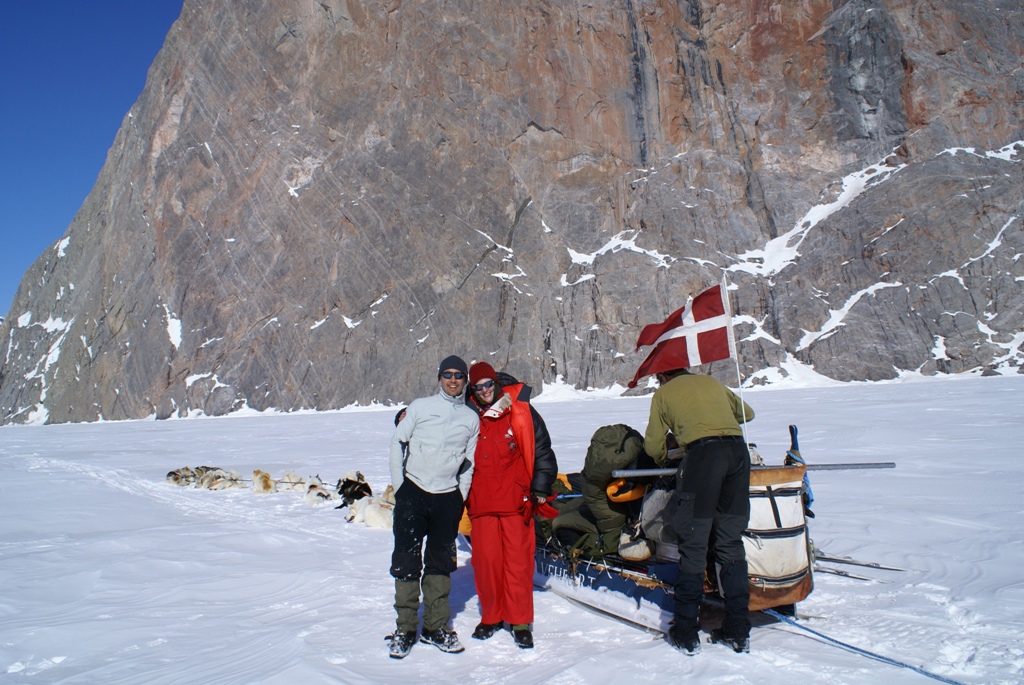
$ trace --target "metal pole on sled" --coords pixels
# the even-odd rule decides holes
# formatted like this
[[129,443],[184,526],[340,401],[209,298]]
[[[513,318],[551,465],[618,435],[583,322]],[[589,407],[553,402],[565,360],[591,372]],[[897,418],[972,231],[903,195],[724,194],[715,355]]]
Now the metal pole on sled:
[[[865,469],[884,469],[895,468],[895,462],[865,462],[859,463],[815,464],[806,464],[806,470],[813,471],[852,470]],[[621,469],[612,471],[612,478],[657,477],[675,475],[678,469],[674,468],[659,468],[655,469]],[[777,466],[761,465],[751,465],[751,471],[764,470],[778,468]]]
[[732,321],[731,304],[727,281],[724,273],[723,273],[720,285],[722,295],[723,305],[727,322],[727,335],[728,345],[731,357],[734,359],[737,379],[737,389],[741,403],[742,421],[740,426],[745,444],[749,442],[747,435],[747,419],[745,411],[746,407],[743,397],[742,379],[740,369],[738,348],[736,344]]

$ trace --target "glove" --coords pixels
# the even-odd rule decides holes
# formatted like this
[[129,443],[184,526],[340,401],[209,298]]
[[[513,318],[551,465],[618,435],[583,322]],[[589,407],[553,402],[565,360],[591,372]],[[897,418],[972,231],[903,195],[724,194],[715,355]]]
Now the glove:
[[[560,512],[548,503],[557,499],[557,495],[544,495],[541,493],[535,493],[535,497],[532,501],[532,509],[534,515],[538,515],[546,519],[554,519]],[[544,501],[539,501],[540,497]]]
[[544,496],[544,501],[539,503],[535,497],[524,497],[519,510],[523,517],[524,525],[529,525],[537,515],[547,519],[553,519],[558,515],[558,511],[547,502],[556,499],[556,495],[550,496]]

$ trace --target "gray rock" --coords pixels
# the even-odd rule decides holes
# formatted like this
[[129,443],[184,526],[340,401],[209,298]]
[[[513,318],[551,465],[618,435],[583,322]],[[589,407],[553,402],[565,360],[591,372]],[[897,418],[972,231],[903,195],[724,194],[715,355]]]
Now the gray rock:
[[[837,380],[880,380],[904,374],[1020,373],[1024,314],[1023,72],[1020,67],[1024,14],[1017,3],[934,2],[926,12],[908,0],[784,3],[634,0],[593,4],[350,1],[237,3],[186,0],[136,104],[125,118],[98,181],[64,236],[30,268],[1,327],[0,421],[14,423],[225,414],[240,408],[329,409],[354,403],[403,402],[432,390],[437,361],[449,353],[486,360],[537,386],[559,380],[580,388],[626,384],[647,352],[633,350],[641,326],[662,319],[700,289],[729,277],[744,382],[773,383],[802,364]],[[710,372],[735,382],[732,362],[718,362]]]

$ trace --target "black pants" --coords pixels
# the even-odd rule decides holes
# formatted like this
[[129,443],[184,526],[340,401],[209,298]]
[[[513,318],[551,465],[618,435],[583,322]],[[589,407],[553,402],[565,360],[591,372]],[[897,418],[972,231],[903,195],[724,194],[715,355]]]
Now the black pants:
[[706,442],[688,449],[683,474],[677,481],[678,507],[672,524],[679,538],[679,572],[675,589],[676,619],[678,625],[695,626],[703,593],[703,581],[710,539],[714,533],[714,558],[720,569],[720,580],[726,603],[726,622],[723,627],[735,628],[729,632],[742,633],[749,630],[749,621],[746,615],[749,598],[746,562],[742,534],[749,522],[749,484],[750,466],[748,449],[742,440]]
[[393,515],[394,548],[390,573],[396,580],[409,581],[418,580],[422,574],[448,577],[457,568],[456,540],[463,507],[463,498],[458,488],[451,492],[438,494],[426,492],[410,480],[406,478],[395,496],[396,503]]

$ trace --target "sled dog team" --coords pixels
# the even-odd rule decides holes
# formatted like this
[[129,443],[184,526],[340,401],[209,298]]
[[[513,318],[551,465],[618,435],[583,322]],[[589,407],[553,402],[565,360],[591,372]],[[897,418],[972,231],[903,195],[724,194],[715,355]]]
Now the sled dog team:
[[[536,514],[550,519],[556,512],[547,504],[558,469],[546,424],[530,402],[531,388],[479,361],[469,367],[463,359],[453,355],[442,360],[436,373],[440,388],[435,395],[417,399],[395,417],[396,429],[389,446],[389,465],[394,489],[392,574],[395,584],[396,629],[387,638],[391,658],[405,658],[417,640],[453,654],[465,651],[456,632],[450,628],[450,575],[456,568],[456,541],[464,510],[471,525],[472,561],[482,616],[471,637],[484,641],[508,628],[517,647],[533,648],[533,580]],[[750,461],[740,424],[753,418],[753,410],[716,379],[678,369],[657,374],[660,387],[654,394],[643,449],[660,466],[668,464],[671,440],[686,450],[686,468],[675,484],[679,503],[673,525],[679,538],[679,571],[674,592],[674,619],[665,641],[691,657],[701,651],[699,615],[711,536],[727,613],[721,627],[712,631],[709,640],[742,652],[749,651],[748,585],[747,566],[741,535],[748,522]],[[417,617],[422,602],[422,628]]]
[[[266,471],[255,469],[250,482],[255,493],[262,494],[289,491],[302,492],[305,502],[311,506],[317,506],[330,500],[342,500],[337,509],[348,507],[350,511],[344,516],[349,522],[364,522],[371,527],[391,528],[391,511],[394,506],[393,489],[390,485],[380,497],[373,497],[371,489],[361,472],[351,472],[340,478],[333,489],[325,485],[319,475],[302,478],[292,471],[285,471],[282,479],[275,479]],[[236,471],[207,466],[191,468],[186,466],[169,472],[166,476],[167,482],[184,487],[192,483],[196,488],[214,490],[249,488],[246,481]]]

